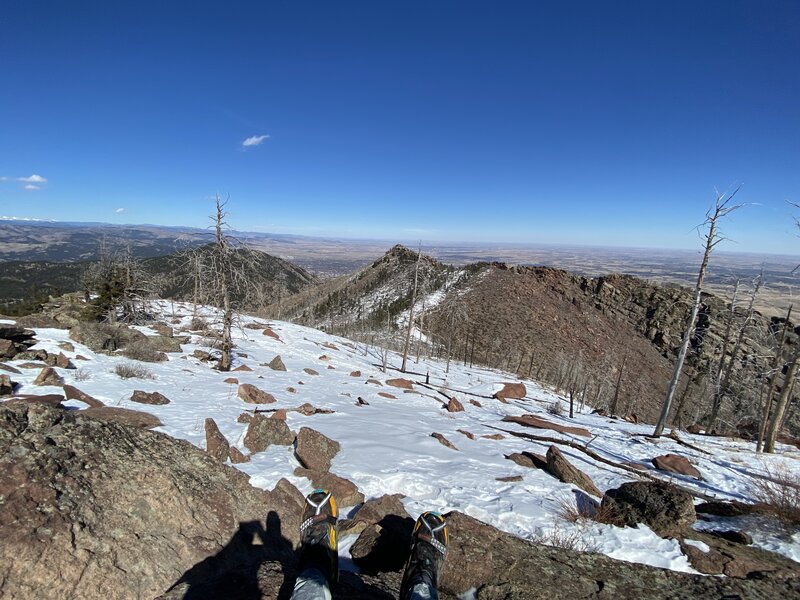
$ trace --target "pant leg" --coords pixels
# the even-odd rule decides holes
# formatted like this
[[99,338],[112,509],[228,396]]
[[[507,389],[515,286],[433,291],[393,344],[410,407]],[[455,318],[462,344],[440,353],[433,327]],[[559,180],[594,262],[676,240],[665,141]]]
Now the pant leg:
[[328,584],[322,572],[314,568],[307,568],[297,578],[291,598],[291,600],[331,600],[331,593],[329,589]]

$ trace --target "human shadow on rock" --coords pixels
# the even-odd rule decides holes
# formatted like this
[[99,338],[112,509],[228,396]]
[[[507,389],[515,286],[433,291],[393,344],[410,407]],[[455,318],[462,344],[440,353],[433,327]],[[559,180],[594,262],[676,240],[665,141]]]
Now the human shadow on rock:
[[[277,598],[290,599],[297,569],[297,560],[290,541],[282,535],[280,516],[272,510],[267,516],[266,530],[260,521],[241,522],[237,531],[226,545],[215,555],[207,558],[193,566],[172,586],[164,597],[168,598],[179,597],[185,600],[208,600],[222,598],[230,600],[260,600],[266,590],[261,589],[265,586],[277,588]],[[262,565],[276,567],[271,569],[261,569]],[[267,572],[259,574],[260,569]]]

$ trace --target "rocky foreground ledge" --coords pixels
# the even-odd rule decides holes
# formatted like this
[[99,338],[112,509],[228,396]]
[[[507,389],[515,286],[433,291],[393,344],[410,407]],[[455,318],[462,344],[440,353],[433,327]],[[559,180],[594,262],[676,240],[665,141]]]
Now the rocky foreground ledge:
[[[17,402],[0,407],[0,598],[104,598],[184,598],[269,599],[289,597],[296,572],[295,544],[302,497],[292,485],[282,479],[271,493],[251,487],[245,474],[221,463],[193,445],[159,433],[40,404]],[[766,599],[800,597],[800,578],[764,575],[760,580],[693,576],[525,542],[458,512],[449,514],[451,544],[441,585],[443,598],[451,599],[473,588],[480,599],[657,599],[661,598]],[[333,598],[378,600],[396,598],[400,582],[399,565],[398,570],[361,575],[345,572]],[[372,551],[397,541],[380,533]],[[405,526],[410,520],[397,515],[393,524]],[[382,514],[380,524],[391,524],[393,515]],[[386,526],[375,531],[390,532],[394,527]]]

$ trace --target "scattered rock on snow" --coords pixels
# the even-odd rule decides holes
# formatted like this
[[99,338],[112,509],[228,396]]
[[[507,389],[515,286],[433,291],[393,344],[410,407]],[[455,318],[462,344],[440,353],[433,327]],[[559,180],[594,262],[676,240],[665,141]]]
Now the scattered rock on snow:
[[757,506],[734,501],[708,501],[699,504],[695,507],[696,513],[708,514],[716,516],[729,517],[736,517],[751,514],[757,511]]
[[504,383],[503,388],[494,394],[493,397],[497,399],[521,399],[525,397],[527,393],[525,385],[521,383]]
[[443,445],[454,450],[458,451],[458,448],[456,447],[440,433],[435,432],[430,435],[439,441]]
[[473,399],[470,399],[469,402],[474,406],[479,407],[477,408],[482,408],[482,404],[478,401]]
[[63,380],[52,367],[45,367],[37,376],[33,382],[34,385],[43,386],[63,386]]
[[18,369],[10,365],[0,362],[0,370],[6,371],[11,373],[14,374],[21,374],[22,372]]
[[485,439],[498,440],[502,440],[506,437],[499,433],[494,433],[496,434],[487,434],[480,436]]
[[58,342],[58,346],[61,350],[69,352],[74,352],[75,350],[75,345],[70,342],[66,341]]
[[147,392],[140,390],[134,390],[130,400],[137,403],[153,405],[165,405],[170,403],[170,400],[165,396],[159,392]]
[[333,459],[339,451],[341,447],[338,442],[313,429],[306,427],[302,427],[298,432],[296,441],[295,454],[297,458],[304,467],[311,470],[324,472],[329,470]]
[[350,376],[355,377],[361,377],[362,374],[361,371],[357,370],[350,372]]
[[401,378],[397,378],[393,379],[386,380],[386,384],[393,387],[404,389],[409,389],[407,390],[413,389],[413,382],[407,379]]
[[547,471],[562,482],[574,484],[590,494],[599,497],[603,495],[601,491],[596,487],[590,477],[569,462],[556,445],[551,445],[546,454]]
[[220,462],[224,462],[228,459],[230,446],[229,442],[221,432],[213,418],[206,418],[204,425],[206,440],[206,452]]
[[252,420],[253,416],[252,414],[247,412],[242,412],[237,418],[237,422],[242,423],[248,423]]
[[252,384],[240,384],[238,388],[237,394],[240,399],[247,403],[254,404],[267,404],[275,402],[275,398],[270,394],[261,390]]
[[394,400],[397,399],[396,396],[393,395],[387,392],[378,392],[378,396],[384,397],[385,398]]
[[673,454],[665,454],[667,455],[658,456],[652,459],[652,464],[659,470],[672,473],[680,474],[692,477],[699,480],[703,480],[700,472],[690,463],[688,459],[682,456]]
[[232,384],[238,384],[239,382],[239,380],[237,378],[233,377],[229,377],[225,379],[224,379],[223,383]]
[[495,480],[501,482],[518,482],[523,480],[523,477],[520,475],[513,475],[511,476],[503,476],[495,477]]
[[232,371],[241,372],[252,372],[253,369],[246,365],[247,364],[243,364],[233,369],[232,370]]
[[318,376],[319,374],[316,370],[309,368],[304,368],[303,370],[306,374],[314,376]]
[[280,355],[276,355],[267,365],[271,369],[277,371],[288,371]]
[[463,412],[464,408],[463,404],[455,398],[453,396],[444,407],[447,411],[452,413],[457,412]]
[[550,422],[536,415],[530,414],[526,414],[521,416],[506,416],[501,420],[505,422],[510,422],[529,427],[541,429],[548,429],[562,433],[576,435],[584,437],[592,437],[590,432],[584,428],[567,426]]
[[277,333],[270,328],[271,327],[266,327],[262,332],[263,335],[273,338],[281,342],[280,338]]
[[523,453],[513,453],[504,457],[512,461],[521,466],[539,469],[547,471],[548,467],[546,458],[538,454],[526,451],[521,452]]
[[475,435],[468,431],[460,429],[456,430],[462,434],[466,436],[467,438],[471,440],[475,440],[476,439]]
[[63,387],[64,392],[68,400],[76,400],[84,403],[91,407],[101,407],[105,404],[99,400],[98,400],[74,386],[68,384],[64,384]]

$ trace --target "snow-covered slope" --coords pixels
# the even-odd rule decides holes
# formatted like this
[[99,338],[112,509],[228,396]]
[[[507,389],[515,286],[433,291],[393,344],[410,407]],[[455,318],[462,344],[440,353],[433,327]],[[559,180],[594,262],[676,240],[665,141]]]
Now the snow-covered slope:
[[[153,379],[122,379],[113,372],[116,365],[129,361],[123,357],[98,354],[79,344],[67,356],[83,355],[88,361],[75,360],[79,370],[59,370],[64,380],[109,405],[151,412],[165,424],[158,430],[205,447],[204,419],[211,416],[229,441],[247,454],[242,442],[247,425],[236,420],[243,411],[255,408],[237,398],[237,385],[223,382],[233,376],[241,383],[251,383],[275,396],[277,402],[262,408],[292,408],[305,403],[335,412],[309,416],[289,411],[286,421],[292,430],[309,426],[342,443],[330,471],[354,482],[367,498],[393,493],[404,493],[406,508],[414,518],[423,510],[459,510],[525,539],[544,539],[576,533],[584,545],[615,558],[685,571],[693,571],[676,542],[658,537],[646,527],[622,528],[593,523],[569,523],[558,518],[560,503],[574,498],[571,485],[561,483],[543,471],[521,467],[504,456],[525,450],[543,454],[549,445],[502,434],[502,439],[485,438],[502,430],[530,432],[590,444],[590,449],[611,460],[639,462],[666,481],[670,478],[652,470],[650,458],[669,452],[687,456],[705,476],[702,482],[680,477],[682,485],[722,499],[752,501],[753,474],[784,469],[797,471],[800,453],[783,446],[781,455],[756,456],[751,443],[682,434],[686,439],[709,454],[687,448],[666,437],[655,441],[641,437],[652,428],[584,413],[570,419],[546,413],[550,403],[567,401],[532,381],[525,381],[527,398],[503,403],[490,397],[512,377],[505,373],[451,364],[449,375],[443,363],[432,361],[410,362],[410,373],[398,374],[399,356],[391,354],[388,373],[382,372],[377,350],[312,329],[280,321],[269,322],[279,340],[243,326],[258,320],[245,316],[235,334],[238,353],[234,367],[244,364],[253,370],[221,373],[191,355],[195,349],[209,350],[197,334],[165,363],[146,363]],[[305,493],[312,489],[309,480],[293,475],[298,463],[290,448],[274,445],[237,467],[250,475],[252,484],[269,490],[284,476]],[[630,473],[593,461],[585,453],[562,446],[563,455],[591,476],[598,488],[606,490],[635,479]],[[533,431],[501,419],[531,413],[540,414],[549,421],[587,428],[595,436],[593,440],[549,431]],[[757,545],[800,560],[800,534],[786,539],[748,524]],[[157,309],[176,329],[190,323],[190,306],[160,302]],[[60,353],[59,343],[69,340],[66,330],[37,329],[38,348]],[[17,393],[54,393],[62,390],[31,385],[39,370],[27,369],[12,378],[22,384]],[[151,406],[129,401],[133,390],[160,391],[172,401],[165,406]],[[461,400],[464,412],[447,413],[439,389]],[[386,380],[402,376],[415,382],[411,392],[386,385]],[[261,365],[280,355],[288,370],[282,373]],[[434,431],[444,435],[458,450],[449,449],[431,436]],[[502,482],[495,478],[519,475],[522,481]],[[72,400],[66,404],[77,409],[86,405]],[[347,553],[348,540],[343,540],[341,552]],[[356,405],[359,396],[369,405]],[[428,374],[431,386],[423,385]]]

